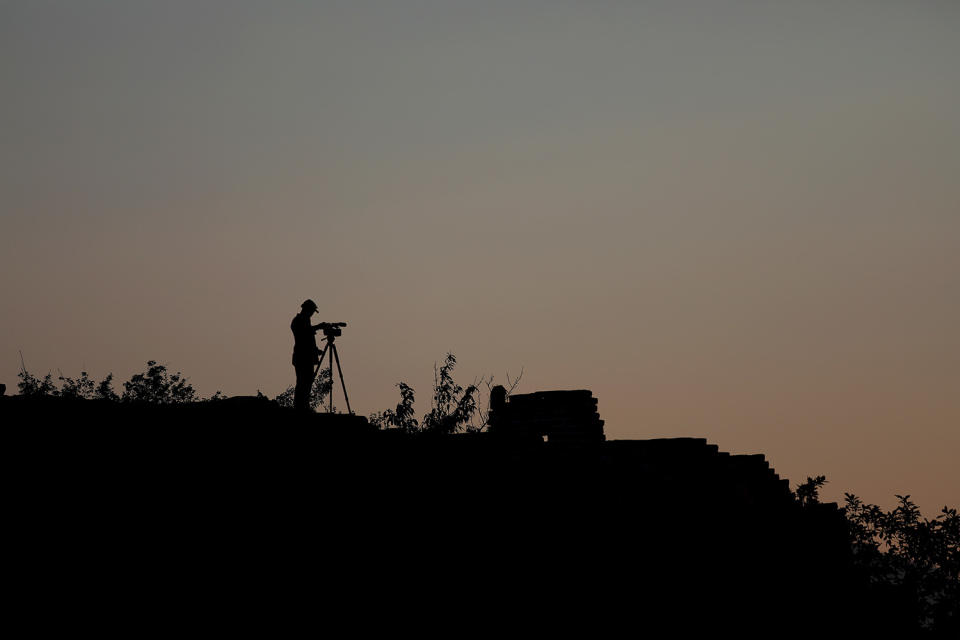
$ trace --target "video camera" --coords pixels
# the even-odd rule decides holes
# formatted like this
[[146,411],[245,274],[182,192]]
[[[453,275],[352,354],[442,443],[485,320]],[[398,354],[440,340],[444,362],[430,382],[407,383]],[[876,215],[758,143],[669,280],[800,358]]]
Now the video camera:
[[325,336],[329,338],[342,336],[342,328],[347,326],[347,322],[320,322],[318,327],[323,330]]

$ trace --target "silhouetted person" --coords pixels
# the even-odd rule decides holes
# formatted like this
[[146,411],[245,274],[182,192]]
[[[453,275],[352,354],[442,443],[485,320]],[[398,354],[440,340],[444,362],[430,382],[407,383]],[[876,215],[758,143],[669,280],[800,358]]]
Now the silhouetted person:
[[319,350],[316,343],[315,334],[323,325],[311,325],[310,318],[318,309],[316,303],[308,299],[302,303],[300,312],[292,319],[291,326],[295,341],[292,361],[296,374],[296,382],[294,398],[294,407],[299,410],[306,410],[310,408],[309,402],[311,390],[319,361]]

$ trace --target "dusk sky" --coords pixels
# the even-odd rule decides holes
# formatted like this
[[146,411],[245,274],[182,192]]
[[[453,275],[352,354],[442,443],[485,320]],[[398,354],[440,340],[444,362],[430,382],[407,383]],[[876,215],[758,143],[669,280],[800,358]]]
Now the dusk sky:
[[960,503],[960,121],[960,2],[942,1],[391,1],[376,2],[0,0],[0,380],[15,394],[20,349],[32,373],[115,375],[120,384],[154,358],[187,375],[201,394],[277,394],[293,383],[291,319],[308,296],[320,304],[319,320],[349,322],[338,344],[352,406],[363,415],[396,405],[400,379],[416,388],[418,415],[428,410],[434,363],[455,352],[458,382],[525,371],[518,391],[588,388],[596,395],[608,438],[703,437],[734,453],[762,453],[793,486],[808,475],[827,475],[826,499],[841,500],[844,490],[889,507],[895,493],[911,494],[927,516]]

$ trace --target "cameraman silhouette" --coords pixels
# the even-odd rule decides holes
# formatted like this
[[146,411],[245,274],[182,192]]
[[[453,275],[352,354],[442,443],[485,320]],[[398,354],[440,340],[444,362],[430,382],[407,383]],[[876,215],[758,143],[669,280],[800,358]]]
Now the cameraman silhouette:
[[308,299],[301,304],[301,310],[293,319],[290,326],[295,340],[292,361],[296,374],[296,382],[294,398],[294,407],[298,410],[310,410],[310,395],[319,362],[319,350],[317,346],[315,334],[319,330],[323,328],[323,324],[311,325],[310,320],[311,316],[317,312],[318,307],[314,301]]

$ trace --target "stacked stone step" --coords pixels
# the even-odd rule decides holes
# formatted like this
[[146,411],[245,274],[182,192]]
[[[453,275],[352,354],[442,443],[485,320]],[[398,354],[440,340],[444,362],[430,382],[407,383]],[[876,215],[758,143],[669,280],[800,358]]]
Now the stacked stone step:
[[728,457],[727,464],[728,474],[738,480],[750,501],[760,504],[780,503],[791,500],[791,494],[788,481],[780,479],[779,475],[770,467],[769,463],[761,453],[751,455],[732,455]]
[[597,400],[589,390],[574,390],[570,391],[545,391],[511,396],[503,406],[498,409],[497,419],[503,431],[540,436],[550,443],[572,443],[597,442],[605,440],[602,421],[597,411]]
[[616,440],[605,443],[605,456],[627,476],[633,476],[641,482],[644,476],[659,485],[655,490],[666,490],[672,485],[699,485],[705,498],[720,502],[727,498],[746,504],[782,505],[792,501],[787,479],[782,481],[762,455],[734,455],[719,451],[717,445],[709,444],[703,438],[667,438],[650,440]]
[[[780,479],[763,455],[733,455],[719,450],[717,445],[707,443],[706,439],[686,437],[645,440],[618,440],[606,442],[596,451],[611,482],[628,484],[650,495],[667,495],[679,491],[688,491],[700,495],[702,499],[719,504],[729,500],[746,505],[782,505],[792,502],[788,481]],[[542,439],[554,444],[604,442],[603,423],[597,412],[597,401],[590,390],[544,391],[507,397],[503,387],[495,387],[491,397],[491,433],[514,437]]]

